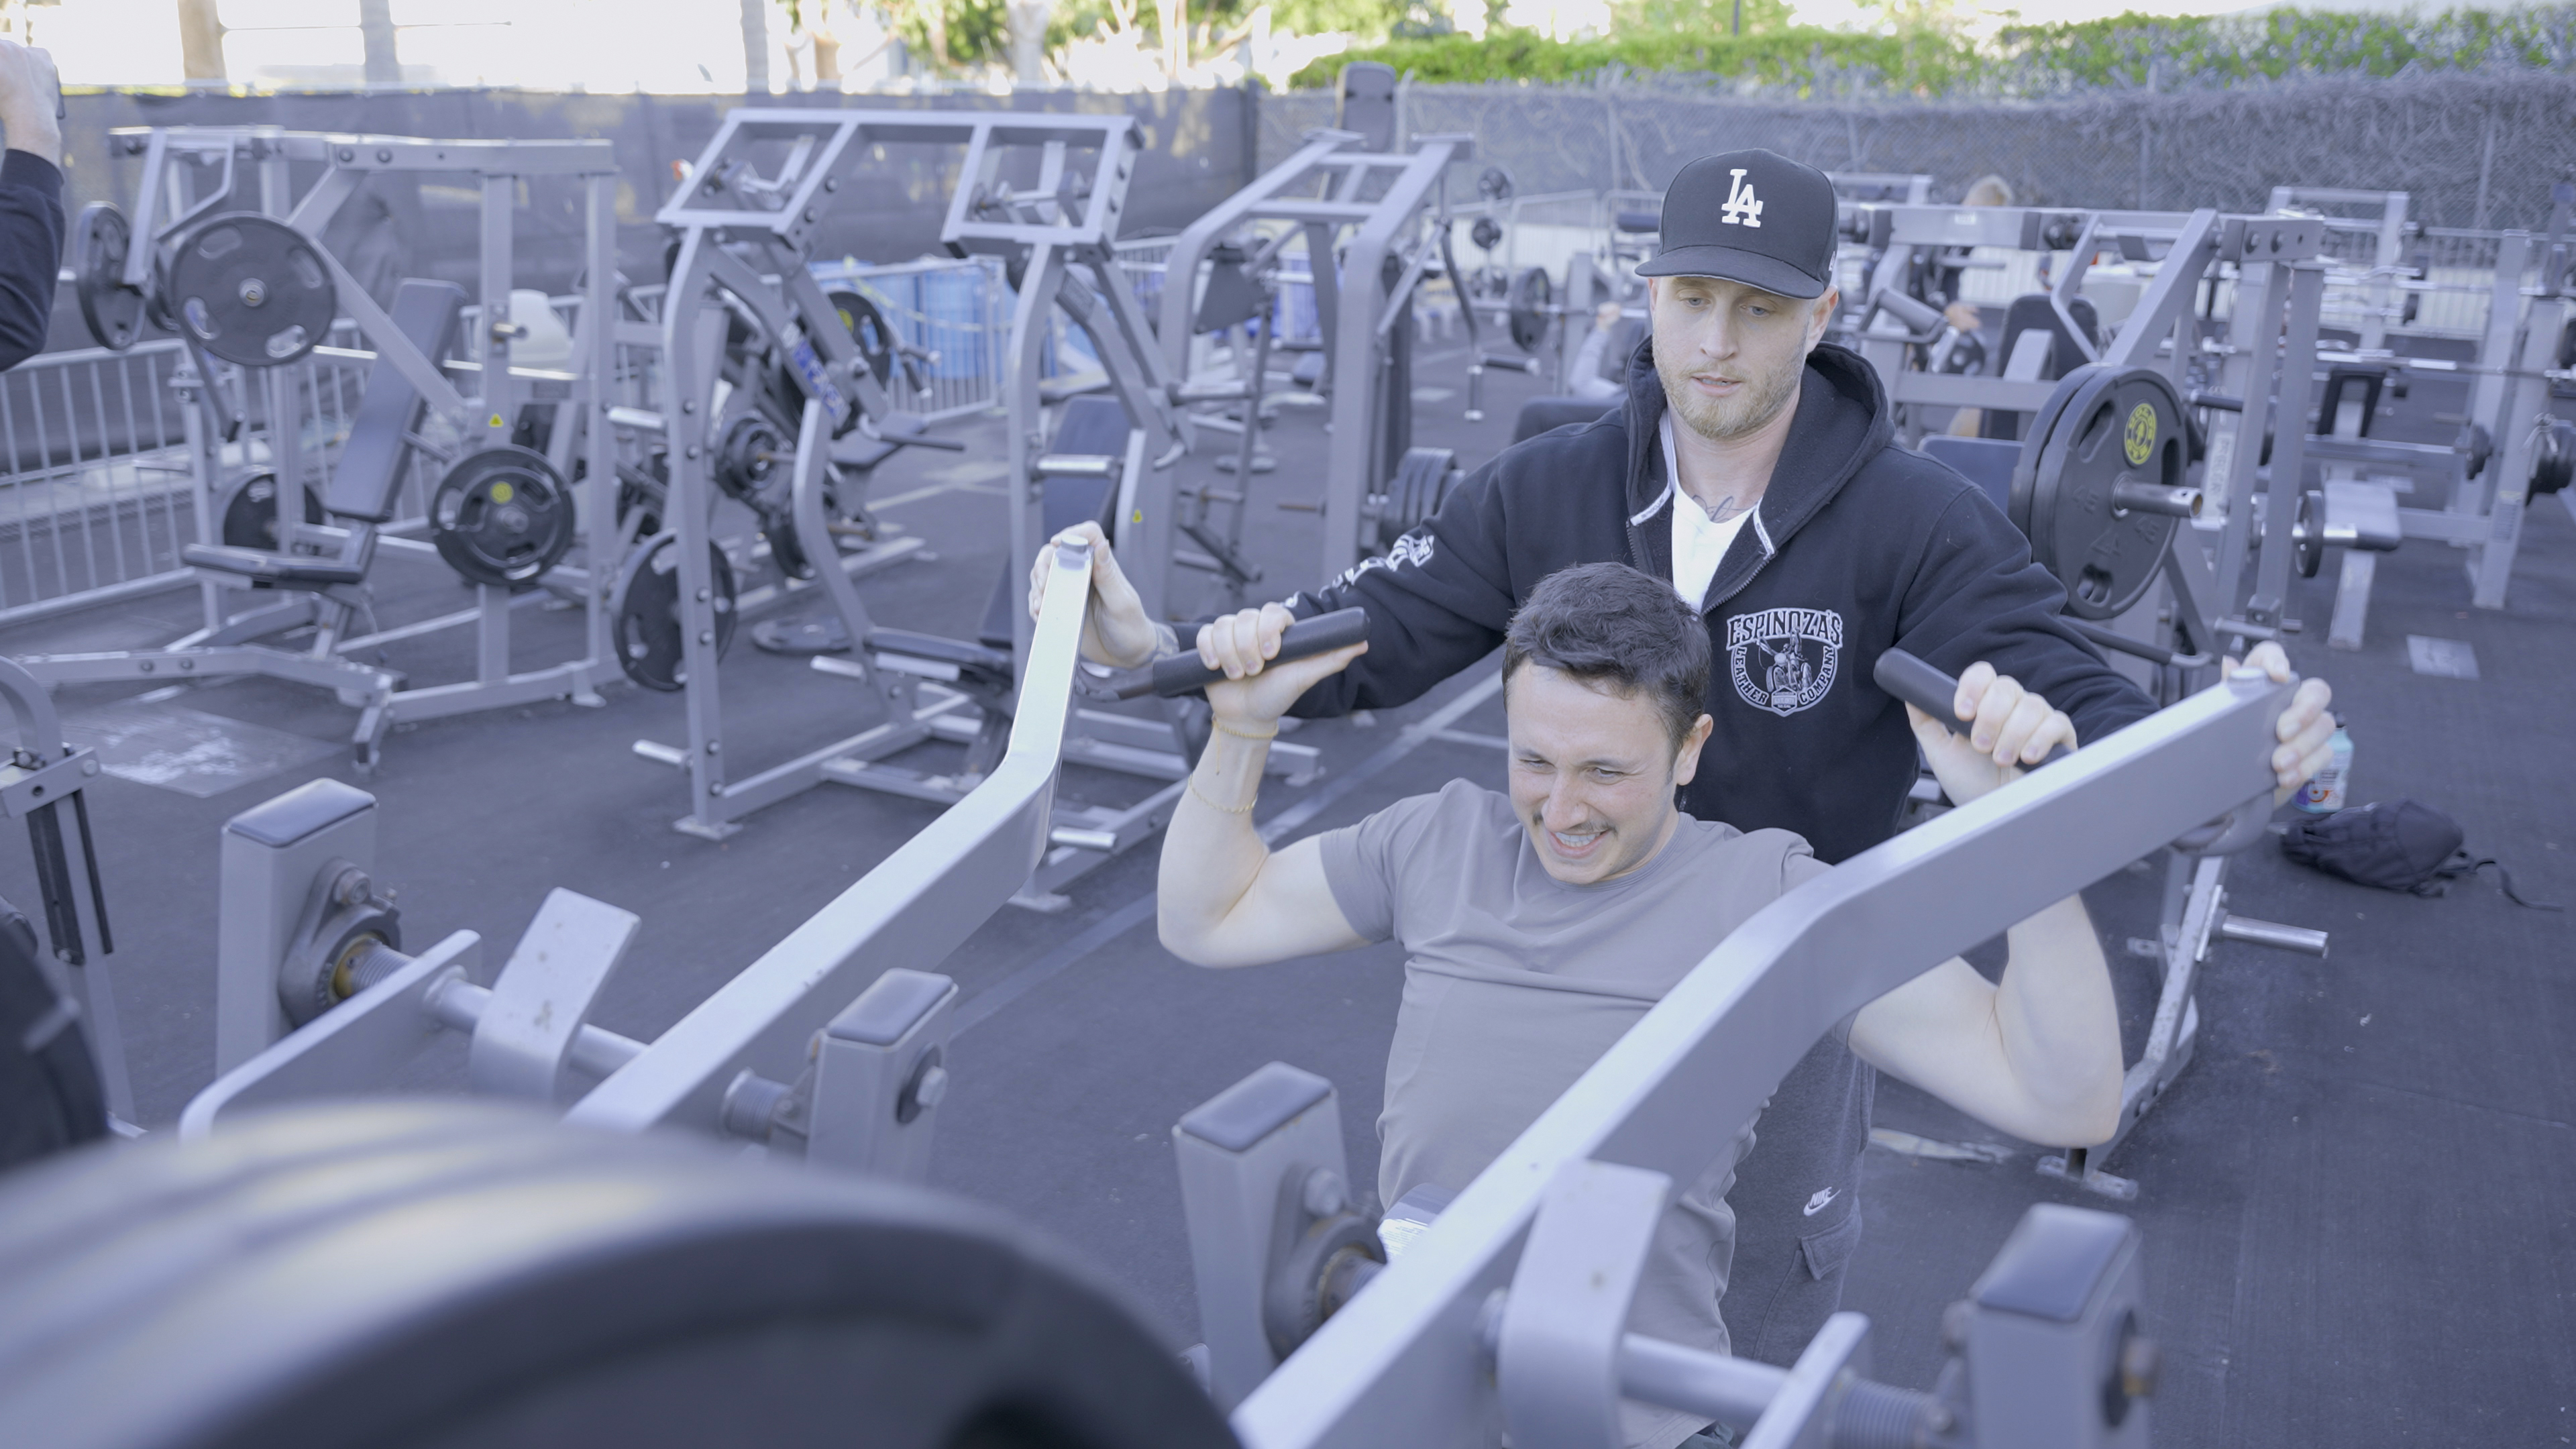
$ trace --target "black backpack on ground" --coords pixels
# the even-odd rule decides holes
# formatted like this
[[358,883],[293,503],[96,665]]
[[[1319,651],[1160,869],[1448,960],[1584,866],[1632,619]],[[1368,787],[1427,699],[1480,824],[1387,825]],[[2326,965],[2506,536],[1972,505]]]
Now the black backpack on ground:
[[2447,814],[2410,799],[2397,799],[2292,822],[2281,840],[2282,853],[2297,862],[2359,884],[2429,896],[2445,895],[2450,881],[2491,866],[2496,869],[2506,897],[2533,909],[2560,910],[2560,905],[2527,901],[2519,895],[2507,870],[2491,857],[2479,857],[2464,849],[2465,832]]

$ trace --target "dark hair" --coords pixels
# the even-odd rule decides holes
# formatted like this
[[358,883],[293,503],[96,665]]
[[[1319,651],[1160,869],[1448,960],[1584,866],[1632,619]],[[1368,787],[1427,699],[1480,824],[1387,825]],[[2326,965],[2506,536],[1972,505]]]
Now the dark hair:
[[1504,674],[1506,682],[1523,663],[1539,663],[1589,684],[1607,682],[1623,697],[1647,696],[1662,716],[1677,748],[1703,713],[1713,663],[1707,627],[1671,586],[1622,563],[1593,563],[1566,568],[1544,578],[1517,610],[1506,632]]

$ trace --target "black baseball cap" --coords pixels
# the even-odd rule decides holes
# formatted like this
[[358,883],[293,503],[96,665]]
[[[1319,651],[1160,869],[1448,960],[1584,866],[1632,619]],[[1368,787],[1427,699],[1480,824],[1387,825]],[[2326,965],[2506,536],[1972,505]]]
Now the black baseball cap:
[[1686,165],[1667,188],[1661,210],[1659,253],[1636,268],[1644,276],[1707,276],[1740,282],[1781,296],[1804,299],[1822,295],[1829,285],[1836,240],[1837,206],[1832,184],[1823,172],[1766,149],[1748,149],[1699,158]]

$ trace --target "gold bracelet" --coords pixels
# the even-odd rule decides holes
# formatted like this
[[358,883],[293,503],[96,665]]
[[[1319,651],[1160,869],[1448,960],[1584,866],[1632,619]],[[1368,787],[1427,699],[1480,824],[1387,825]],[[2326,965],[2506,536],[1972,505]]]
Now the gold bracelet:
[[1266,734],[1251,734],[1228,727],[1219,719],[1211,716],[1211,725],[1215,730],[1235,737],[1258,742],[1265,742],[1275,739],[1278,732],[1276,725]]
[[1222,806],[1211,799],[1205,794],[1197,789],[1194,775],[1185,783],[1189,793],[1197,798],[1208,807],[1230,815],[1249,814],[1257,804],[1257,794],[1255,800],[1236,807]]

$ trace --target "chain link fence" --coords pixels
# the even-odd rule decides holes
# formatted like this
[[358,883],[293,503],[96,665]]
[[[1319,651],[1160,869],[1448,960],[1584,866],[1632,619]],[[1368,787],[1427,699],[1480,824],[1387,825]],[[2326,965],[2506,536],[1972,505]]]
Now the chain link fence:
[[[2546,225],[2552,184],[2576,174],[2576,88],[2563,73],[2431,73],[2385,79],[2328,77],[2230,89],[2162,93],[2130,91],[2030,102],[1765,97],[1713,93],[1677,79],[1627,75],[1590,86],[1405,86],[1401,122],[1410,135],[1463,132],[1476,138],[1474,166],[1505,165],[1523,193],[1632,187],[1659,191],[1688,159],[1720,150],[1762,145],[1829,171],[1923,172],[1935,177],[1934,200],[1955,200],[1974,178],[2000,174],[2023,204],[2178,210],[2202,206],[2258,212],[2275,185],[2407,191],[2414,222],[2475,230]],[[1264,99],[1259,120],[1262,166],[1289,155],[1305,131],[1332,123],[1331,94],[1305,90]]]

